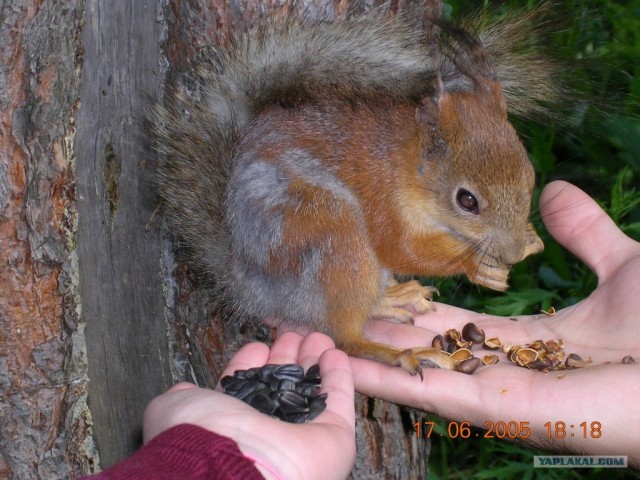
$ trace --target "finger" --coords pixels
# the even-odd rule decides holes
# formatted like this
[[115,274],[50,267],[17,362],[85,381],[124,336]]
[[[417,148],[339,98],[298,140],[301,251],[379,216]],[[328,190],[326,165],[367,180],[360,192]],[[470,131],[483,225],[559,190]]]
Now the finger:
[[467,323],[472,322],[485,333],[485,338],[497,337],[506,343],[516,344],[529,342],[541,336],[546,338],[549,334],[548,328],[538,320],[540,316],[524,317],[502,317],[478,314],[454,307],[440,306],[438,311],[415,317],[414,325],[399,324],[382,320],[371,320],[366,327],[367,337],[378,342],[395,346],[399,348],[430,347],[433,339],[437,334],[444,335],[448,329],[455,329],[461,332]]
[[444,303],[434,302],[436,311],[414,316],[414,324],[439,332],[443,332],[450,328],[455,328],[461,330],[464,325],[470,322],[476,322],[484,317],[482,314],[471,311]]
[[[423,315],[415,318],[415,325],[424,328],[433,329],[439,334],[444,335],[446,331],[452,328],[462,332],[466,324],[473,323],[484,332],[485,338],[498,337],[503,343],[520,344],[528,343],[539,338],[556,338],[557,332],[549,328],[548,323],[540,321],[547,318],[547,315],[541,312],[531,315],[522,315],[506,317],[473,312],[457,307],[445,305],[438,305],[438,309],[435,313]],[[559,319],[563,314],[559,311],[555,318]]]
[[416,347],[430,347],[433,338],[437,333],[429,329],[429,327],[423,328],[411,325],[399,324],[383,320],[370,320],[365,327],[366,337],[374,341],[404,349]]
[[321,371],[322,383],[322,391],[328,393],[327,402],[327,412],[335,414],[339,416],[343,425],[345,421],[352,432],[355,432],[354,386],[354,381],[349,357],[342,351],[335,349],[327,349],[320,357],[319,362]]
[[355,387],[357,391],[366,395],[384,399],[391,402],[410,406],[427,411],[436,412],[443,416],[457,412],[468,411],[473,399],[478,399],[477,384],[473,375],[467,375],[457,372],[438,369],[423,369],[424,380],[411,376],[405,371],[369,360],[350,357]]
[[436,312],[430,312],[420,315],[414,317],[414,325],[431,330],[437,334],[443,334],[449,329],[454,328],[460,331],[468,323],[472,322],[478,324],[487,320],[487,316],[483,314],[471,311],[461,308],[441,303],[436,303]]
[[424,381],[409,376],[400,369],[387,366],[363,359],[351,358],[355,387],[359,392],[395,403],[403,404],[434,413],[445,418],[471,422],[476,425],[482,425],[486,420],[510,418],[528,419],[531,414],[531,401],[536,398],[536,390],[533,386],[546,379],[548,384],[555,385],[555,374],[547,378],[539,372],[530,371],[510,365],[498,365],[482,367],[471,375],[440,369],[424,369]]
[[540,206],[545,225],[556,240],[585,262],[588,266],[602,281],[606,279],[610,273],[616,270],[627,260],[628,254],[635,244],[630,238],[623,234],[607,214],[598,206],[596,202],[580,189],[564,181],[555,181],[546,186],[541,195]]
[[300,347],[304,338],[303,336],[293,332],[286,332],[279,336],[275,341],[271,348],[271,351],[268,359],[268,363],[273,364],[284,364],[297,363]]
[[304,337],[299,349],[298,358],[298,363],[302,365],[306,371],[311,366],[318,363],[320,357],[324,351],[335,348],[335,345],[332,339],[325,334],[314,332]]

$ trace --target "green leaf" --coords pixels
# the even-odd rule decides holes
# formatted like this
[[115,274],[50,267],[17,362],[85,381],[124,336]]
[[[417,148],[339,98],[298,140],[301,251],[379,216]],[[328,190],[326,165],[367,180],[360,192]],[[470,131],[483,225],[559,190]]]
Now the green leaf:
[[554,300],[559,302],[560,298],[554,290],[532,289],[507,292],[502,296],[491,298],[487,300],[485,305],[487,313],[503,316],[514,316],[518,315],[539,313],[541,309],[549,309],[553,304]]

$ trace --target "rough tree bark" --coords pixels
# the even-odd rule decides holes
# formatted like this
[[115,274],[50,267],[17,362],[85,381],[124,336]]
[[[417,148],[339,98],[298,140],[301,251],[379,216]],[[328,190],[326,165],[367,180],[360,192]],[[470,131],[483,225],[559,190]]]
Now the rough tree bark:
[[[148,401],[177,381],[186,380],[213,387],[225,363],[239,345],[260,333],[223,328],[207,307],[207,302],[178,256],[161,218],[149,222],[157,201],[149,180],[152,169],[142,118],[147,100],[160,101],[164,82],[183,83],[190,66],[203,49],[226,38],[232,29],[245,29],[260,15],[312,14],[332,17],[373,3],[355,0],[310,0],[294,2],[247,0],[7,0],[0,3],[0,349],[0,478],[43,479],[76,478],[121,460],[139,446],[142,410]],[[359,455],[353,478],[419,478],[425,475],[429,442],[415,439],[412,414],[393,405],[359,396],[357,438]],[[385,7],[394,12],[419,5],[425,15],[438,11],[440,0],[395,0]]]
[[97,458],[90,430],[90,416],[86,407],[87,387],[87,363],[83,337],[84,323],[80,320],[76,239],[75,147],[80,76],[81,48],[79,37],[84,10],[83,1],[45,2],[10,0],[2,3],[0,43],[0,258],[0,478],[62,478],[95,468]]

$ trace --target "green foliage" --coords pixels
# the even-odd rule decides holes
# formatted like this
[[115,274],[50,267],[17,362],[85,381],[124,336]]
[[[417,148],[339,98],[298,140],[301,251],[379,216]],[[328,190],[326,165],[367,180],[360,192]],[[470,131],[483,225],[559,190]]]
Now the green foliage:
[[[534,196],[536,205],[542,186],[553,179],[562,179],[575,184],[593,196],[624,232],[636,239],[640,239],[640,139],[640,0],[619,2],[600,0],[559,0],[554,3],[563,12],[571,12],[564,21],[567,26],[551,39],[551,48],[582,65],[571,73],[576,77],[580,95],[566,121],[535,124],[514,120],[536,170],[539,186]],[[552,306],[558,309],[575,303],[586,297],[597,286],[597,279],[579,260],[558,245],[544,229],[538,212],[534,209],[533,220],[545,244],[545,252],[513,267],[508,293],[500,294],[475,286],[460,278],[434,281],[442,294],[438,300],[478,311],[506,316],[537,313]],[[606,472],[590,469],[571,470],[567,469],[533,469],[532,456],[544,453],[499,440],[451,439],[446,434],[447,421],[439,418],[434,432],[438,433],[433,440],[429,476],[434,479],[482,478],[511,479],[628,478],[623,471],[612,469]],[[530,0],[506,0],[498,7],[486,0],[473,3],[474,7],[489,8],[497,14],[509,8],[528,8],[538,3]],[[444,0],[444,14],[453,18],[470,3],[457,0]]]
[[[563,16],[561,29],[549,39],[547,49],[562,53],[573,66],[570,74],[580,79],[571,86],[579,89],[574,107],[564,122],[532,123],[514,119],[537,173],[539,186],[534,195],[536,205],[542,187],[551,180],[562,179],[575,184],[594,197],[620,227],[630,236],[640,240],[640,194],[635,188],[640,182],[640,0],[616,3],[602,0],[556,1],[554,5]],[[442,293],[441,301],[484,312],[508,316],[538,312],[551,306],[558,308],[573,304],[585,297],[595,288],[597,280],[577,259],[557,245],[543,227],[539,212],[534,208],[533,219],[545,244],[545,252],[514,267],[510,280],[511,288],[506,294],[499,294],[468,284],[466,280],[454,279],[439,280],[435,283]],[[507,0],[499,6],[485,0],[472,5],[487,9],[496,15],[513,8],[530,8],[539,2],[528,0]],[[469,3],[450,0],[444,4],[444,14],[454,18]]]

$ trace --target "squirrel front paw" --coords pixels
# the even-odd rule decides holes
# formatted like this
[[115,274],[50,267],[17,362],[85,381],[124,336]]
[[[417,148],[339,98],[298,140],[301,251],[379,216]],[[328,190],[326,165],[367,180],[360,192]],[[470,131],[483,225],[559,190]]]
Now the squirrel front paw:
[[438,290],[434,287],[422,285],[415,280],[399,283],[395,280],[391,280],[385,290],[384,295],[370,313],[370,318],[390,320],[400,323],[413,324],[414,315],[425,313],[431,311],[435,311],[435,306],[432,300],[434,293],[439,294]]

